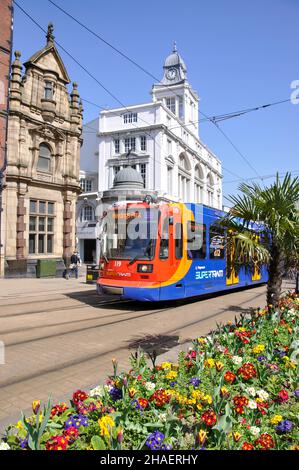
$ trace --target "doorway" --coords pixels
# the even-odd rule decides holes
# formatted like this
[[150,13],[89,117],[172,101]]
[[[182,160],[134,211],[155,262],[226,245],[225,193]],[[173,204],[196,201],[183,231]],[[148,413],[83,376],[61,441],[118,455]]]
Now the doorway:
[[96,240],[92,239],[84,239],[84,263],[96,263]]

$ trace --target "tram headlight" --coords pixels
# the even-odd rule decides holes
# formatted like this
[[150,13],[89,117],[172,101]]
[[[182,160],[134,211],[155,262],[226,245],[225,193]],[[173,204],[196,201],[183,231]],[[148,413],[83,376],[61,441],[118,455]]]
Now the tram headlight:
[[137,267],[137,272],[144,273],[152,273],[153,271],[153,264],[138,264]]

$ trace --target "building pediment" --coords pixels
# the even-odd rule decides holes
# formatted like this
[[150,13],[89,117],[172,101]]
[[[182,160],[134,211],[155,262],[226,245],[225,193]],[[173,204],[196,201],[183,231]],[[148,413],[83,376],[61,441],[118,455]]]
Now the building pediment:
[[58,78],[66,84],[70,83],[70,79],[63,62],[54,44],[52,43],[35,53],[27,62],[23,63],[27,70],[30,68],[37,67],[45,72],[49,71],[57,74]]
[[36,134],[40,135],[41,137],[46,138],[52,140],[61,140],[61,141],[65,140],[65,135],[63,132],[56,128],[50,126],[46,124],[43,124],[38,126],[30,128],[30,132]]

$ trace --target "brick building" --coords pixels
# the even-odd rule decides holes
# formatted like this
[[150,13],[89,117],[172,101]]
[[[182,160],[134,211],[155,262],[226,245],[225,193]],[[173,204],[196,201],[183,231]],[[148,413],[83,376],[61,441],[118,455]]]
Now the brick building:
[[4,264],[3,247],[1,246],[3,243],[4,230],[3,225],[1,222],[2,216],[2,185],[4,181],[4,176],[6,157],[7,124],[8,108],[8,95],[12,41],[12,19],[13,17],[12,0],[1,0],[0,5],[0,278],[2,274],[3,276]]

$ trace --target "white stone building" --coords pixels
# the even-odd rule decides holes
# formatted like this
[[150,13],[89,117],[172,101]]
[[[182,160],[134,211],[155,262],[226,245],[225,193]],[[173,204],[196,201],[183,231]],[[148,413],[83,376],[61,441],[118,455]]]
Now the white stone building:
[[84,126],[83,131],[84,142],[81,153],[81,186],[85,192],[79,197],[77,219],[77,237],[82,258],[88,262],[97,259],[95,210],[103,192],[112,187],[114,178],[118,171],[124,167],[130,165],[137,169],[142,175],[145,188],[157,191],[160,198],[166,200],[202,203],[220,209],[222,208],[222,170],[220,161],[199,138],[198,119],[198,109],[199,99],[197,93],[193,90],[186,77],[186,65],[174,46],[173,52],[166,58],[164,65],[164,74],[161,82],[152,86],[152,102],[149,103],[102,111],[99,117]]

